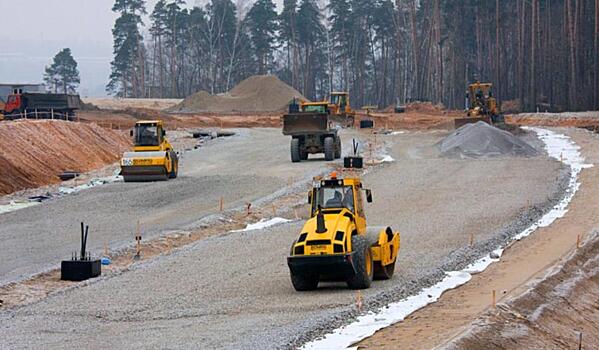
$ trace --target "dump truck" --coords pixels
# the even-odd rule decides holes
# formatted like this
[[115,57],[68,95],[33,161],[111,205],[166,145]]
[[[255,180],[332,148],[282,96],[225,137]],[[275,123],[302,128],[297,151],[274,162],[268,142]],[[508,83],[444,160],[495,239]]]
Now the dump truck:
[[302,103],[298,104],[294,102],[289,106],[289,113],[283,116],[283,135],[292,136],[290,150],[291,158],[292,162],[299,162],[303,160],[307,160],[309,154],[325,153],[325,160],[330,161],[341,157],[341,140],[338,134],[337,128],[333,127],[329,119],[328,106],[328,102],[318,102]]
[[505,126],[505,119],[499,110],[496,98],[493,97],[492,87],[492,83],[482,83],[478,82],[469,85],[466,94],[466,114],[468,115],[464,118],[455,119],[454,121],[456,129],[466,124],[474,123],[481,121],[502,128]]
[[125,182],[144,181],[155,181],[173,179],[178,176],[178,157],[172,146],[167,140],[163,122],[158,120],[151,120],[149,121],[138,121],[130,134],[134,142],[134,148],[133,152],[125,152],[121,160],[121,173]]
[[368,227],[363,206],[363,191],[369,204],[372,200],[371,190],[364,189],[361,180],[356,177],[339,178],[334,171],[328,178],[315,180],[312,190],[307,194],[311,209],[311,217],[304,225],[298,237],[292,244],[290,254],[287,259],[292,284],[297,291],[316,290],[320,281],[344,281],[351,289],[362,289],[369,288],[373,279],[385,280],[393,277],[400,245],[400,234],[388,226],[376,227]]
[[81,105],[80,95],[43,93],[30,93],[24,92],[20,89],[14,89],[12,94],[8,95],[3,111],[5,118],[9,120],[23,118],[56,119],[72,120],[76,110],[80,109]]

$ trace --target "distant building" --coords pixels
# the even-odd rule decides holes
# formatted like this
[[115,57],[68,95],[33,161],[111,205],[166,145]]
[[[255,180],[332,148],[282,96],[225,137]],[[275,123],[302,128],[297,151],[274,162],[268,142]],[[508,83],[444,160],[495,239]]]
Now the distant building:
[[18,84],[19,83],[12,84],[4,83],[0,83],[0,100],[6,102],[7,95],[11,94],[14,89],[21,89],[25,92],[45,92],[45,86],[42,84],[30,84],[26,83]]

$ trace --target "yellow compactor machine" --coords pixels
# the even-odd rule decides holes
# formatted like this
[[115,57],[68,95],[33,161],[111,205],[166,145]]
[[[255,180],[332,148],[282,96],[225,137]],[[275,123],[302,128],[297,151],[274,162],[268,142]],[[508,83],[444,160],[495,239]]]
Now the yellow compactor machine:
[[162,121],[155,120],[153,121],[138,121],[131,133],[134,143],[134,152],[124,152],[121,162],[121,173],[125,182],[167,180],[176,178],[178,174],[178,156],[171,145],[166,138],[166,133],[164,129],[164,125]]
[[393,275],[400,244],[400,234],[389,227],[367,227],[363,204],[363,192],[365,192],[367,202],[372,202],[371,191],[364,189],[359,178],[352,177],[340,178],[334,173],[328,178],[315,181],[313,188],[309,193],[309,201],[311,205],[311,217],[305,224],[298,238],[292,245],[290,255],[287,259],[293,285],[296,290],[303,291],[316,289],[320,281],[345,281],[351,289],[364,289],[369,287],[373,279],[390,279]]

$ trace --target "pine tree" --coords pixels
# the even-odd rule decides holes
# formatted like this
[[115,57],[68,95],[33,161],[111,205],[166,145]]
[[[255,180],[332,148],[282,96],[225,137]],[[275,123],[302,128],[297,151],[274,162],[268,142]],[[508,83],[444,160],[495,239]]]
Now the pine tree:
[[159,93],[159,97],[163,98],[165,90],[165,66],[163,50],[163,39],[167,32],[168,27],[167,20],[166,0],[159,0],[156,4],[150,16],[152,24],[149,31],[154,40],[154,59],[152,77],[152,86],[156,74],[155,69],[158,68]]
[[58,92],[59,86],[63,93],[74,93],[76,90],[80,82],[79,72],[77,67],[77,63],[74,59],[69,48],[65,48],[54,56],[52,64],[45,69],[44,81],[50,86],[54,86],[54,93]]
[[313,99],[317,96],[317,80],[320,79],[327,81],[328,77],[326,73],[326,59],[324,55],[326,51],[326,36],[319,8],[314,0],[303,0],[299,8],[297,17],[298,39],[298,44],[300,48],[300,58],[302,65],[302,91],[305,97]]
[[112,32],[114,40],[113,50],[114,54],[114,58],[111,64],[112,71],[110,76],[110,80],[107,86],[107,91],[125,97],[133,96],[140,97],[144,96],[145,72],[145,54],[143,44],[143,40],[139,28],[143,23],[141,17],[146,13],[144,0],[116,0],[114,5],[112,11],[120,14],[116,21]]
[[285,68],[282,74],[282,79],[297,89],[298,71],[297,35],[297,0],[284,0],[282,12],[279,16],[279,39],[284,44],[286,52],[286,59]]
[[257,66],[257,74],[266,74],[269,70],[269,62],[272,61],[275,44],[277,25],[277,14],[275,10],[275,5],[272,0],[258,0],[253,5],[247,15],[245,20]]

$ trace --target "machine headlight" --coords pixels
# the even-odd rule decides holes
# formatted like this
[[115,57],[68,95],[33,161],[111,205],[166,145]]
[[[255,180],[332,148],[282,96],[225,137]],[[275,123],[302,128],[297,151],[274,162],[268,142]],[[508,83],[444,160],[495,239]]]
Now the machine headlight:
[[123,166],[132,166],[133,164],[133,159],[128,158],[124,158],[122,162]]

